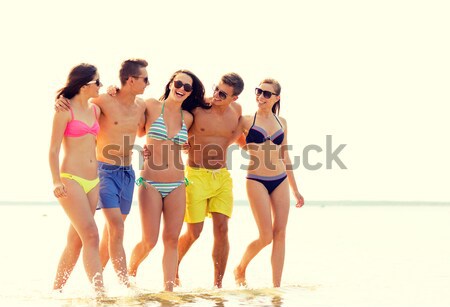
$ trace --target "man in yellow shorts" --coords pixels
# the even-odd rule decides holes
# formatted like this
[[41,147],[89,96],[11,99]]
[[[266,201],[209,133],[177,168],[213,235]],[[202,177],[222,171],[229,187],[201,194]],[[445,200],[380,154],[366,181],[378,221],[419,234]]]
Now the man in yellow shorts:
[[211,169],[187,166],[186,171],[186,176],[191,183],[186,187],[187,193],[187,209],[185,217],[185,221],[188,223],[200,223],[204,221],[205,216],[212,217],[212,213],[220,213],[228,217],[231,217],[233,206],[233,196],[232,191],[233,185],[231,177],[227,168]]
[[[223,76],[218,84],[214,88],[214,93],[211,99],[211,109],[196,108],[193,112],[195,121],[189,130],[189,144],[188,161],[186,169],[186,176],[189,181],[186,191],[186,211],[185,220],[187,224],[187,231],[179,238],[178,249],[178,266],[184,256],[191,246],[199,237],[202,231],[204,222],[206,216],[212,217],[214,233],[213,260],[214,266],[214,286],[221,288],[229,252],[228,229],[228,220],[231,216],[233,207],[232,180],[226,165],[227,155],[227,148],[235,141],[237,128],[242,112],[242,108],[236,101],[243,89],[244,83],[241,77],[235,73],[228,73]],[[179,276],[177,271],[177,282],[179,282]]]

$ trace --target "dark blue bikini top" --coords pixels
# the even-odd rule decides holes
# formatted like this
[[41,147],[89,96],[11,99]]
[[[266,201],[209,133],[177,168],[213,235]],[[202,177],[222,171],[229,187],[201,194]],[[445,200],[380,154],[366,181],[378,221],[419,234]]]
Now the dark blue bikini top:
[[266,131],[261,127],[255,125],[256,118],[256,114],[255,114],[253,123],[246,137],[246,144],[253,143],[259,144],[263,143],[267,140],[271,140],[274,144],[279,145],[283,142],[284,138],[284,133],[283,128],[275,113],[274,116],[278,122],[281,128],[272,135],[268,136]]

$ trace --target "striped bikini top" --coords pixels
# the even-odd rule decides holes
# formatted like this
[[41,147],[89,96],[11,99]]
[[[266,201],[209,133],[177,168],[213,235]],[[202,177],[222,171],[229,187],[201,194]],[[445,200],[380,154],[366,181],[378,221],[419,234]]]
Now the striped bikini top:
[[164,121],[164,107],[165,103],[164,101],[162,108],[161,114],[152,124],[149,129],[148,133],[148,137],[157,140],[171,140],[176,144],[181,145],[187,142],[188,138],[188,133],[187,128],[185,124],[183,115],[183,111],[181,109],[182,122],[182,126],[178,133],[174,136],[170,138],[168,136],[167,128]]

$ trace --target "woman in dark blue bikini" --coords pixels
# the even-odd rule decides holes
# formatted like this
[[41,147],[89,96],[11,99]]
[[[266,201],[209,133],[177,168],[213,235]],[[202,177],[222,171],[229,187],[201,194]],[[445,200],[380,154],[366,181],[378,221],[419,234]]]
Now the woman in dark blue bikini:
[[286,120],[278,116],[280,105],[280,98],[281,86],[275,79],[264,79],[255,90],[258,109],[254,116],[244,116],[241,121],[241,126],[245,142],[242,136],[239,142],[250,155],[250,164],[247,170],[247,192],[252,211],[259,230],[259,238],[249,244],[239,264],[234,271],[236,282],[240,285],[246,285],[245,272],[249,263],[262,249],[273,241],[271,261],[274,287],[280,287],[285,255],[285,236],[290,204],[289,196],[289,186],[296,199],[296,206],[301,207],[304,203],[303,197],[298,190],[292,169],[286,166],[292,165],[287,149],[287,127]]

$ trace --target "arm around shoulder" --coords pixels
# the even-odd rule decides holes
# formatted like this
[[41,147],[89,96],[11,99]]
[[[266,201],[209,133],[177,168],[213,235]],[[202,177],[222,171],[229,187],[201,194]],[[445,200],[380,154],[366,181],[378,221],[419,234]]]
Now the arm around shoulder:
[[111,97],[107,97],[109,96],[105,94],[102,94],[97,97],[91,99],[90,102],[96,106],[98,107],[97,111],[100,110],[100,113],[98,113],[99,116],[105,103]]
[[238,126],[235,133],[234,132],[233,138],[234,142],[241,148],[242,148],[246,145],[245,134],[245,130],[247,119],[248,121],[247,116],[240,116]]

